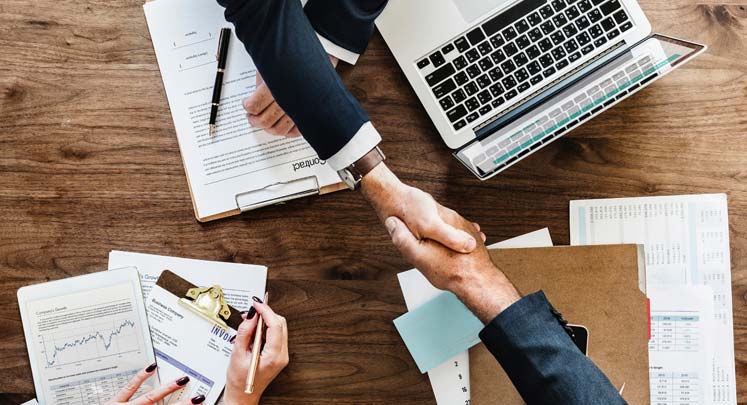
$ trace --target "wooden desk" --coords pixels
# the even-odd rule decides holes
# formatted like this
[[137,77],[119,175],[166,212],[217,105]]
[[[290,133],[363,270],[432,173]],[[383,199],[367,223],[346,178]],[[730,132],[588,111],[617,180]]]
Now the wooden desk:
[[[429,404],[434,402],[427,378],[419,373],[391,323],[405,308],[395,274],[410,267],[391,246],[385,231],[359,194],[346,192],[294,202],[203,225],[195,222],[172,122],[142,9],[142,1],[3,0],[0,4],[0,303],[0,359],[0,402],[18,403],[34,395],[15,292],[24,285],[106,269],[108,252],[113,249],[269,265],[274,307],[289,320],[291,364],[266,395],[266,404],[336,403]],[[363,104],[382,135],[390,166],[406,181],[430,192],[443,203],[480,223],[492,242],[548,226],[556,244],[569,244],[568,209],[570,199],[674,194],[727,192],[729,199],[736,354],[740,401],[747,402],[747,201],[747,1],[642,0],[644,8],[657,31],[709,44],[707,53],[489,182],[479,182],[451,157],[378,34],[356,67],[341,69],[347,85]]]

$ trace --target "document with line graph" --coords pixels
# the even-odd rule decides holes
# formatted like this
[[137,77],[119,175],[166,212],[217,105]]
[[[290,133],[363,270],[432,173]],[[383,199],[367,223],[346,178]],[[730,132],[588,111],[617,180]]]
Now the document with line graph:
[[[42,404],[104,404],[138,371],[155,361],[140,284],[138,272],[134,267],[90,274],[21,288],[18,292],[19,305],[38,399]],[[158,377],[155,375],[141,387],[142,392],[159,385]]]

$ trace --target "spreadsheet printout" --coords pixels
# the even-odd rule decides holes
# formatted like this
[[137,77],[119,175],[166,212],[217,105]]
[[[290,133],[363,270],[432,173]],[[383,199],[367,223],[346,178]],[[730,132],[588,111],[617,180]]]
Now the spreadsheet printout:
[[646,256],[646,289],[693,285],[705,285],[711,287],[713,294],[713,323],[712,334],[714,345],[711,398],[714,404],[736,404],[736,392],[729,237],[727,202],[726,194],[691,195],[570,201],[570,229],[572,245],[584,245],[630,243],[644,244]]
[[667,289],[656,289],[649,291],[651,306],[651,338],[649,342],[649,356],[651,399],[651,405],[660,405],[711,404],[713,349],[710,330],[713,322],[713,292],[709,286],[680,286]]

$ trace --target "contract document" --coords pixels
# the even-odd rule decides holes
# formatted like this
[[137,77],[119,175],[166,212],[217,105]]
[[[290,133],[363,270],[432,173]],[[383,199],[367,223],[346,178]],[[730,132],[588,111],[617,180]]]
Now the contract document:
[[[693,195],[570,201],[570,228],[572,245],[633,243],[644,244],[646,257],[646,289],[670,288],[678,286],[704,285],[711,288],[713,305],[713,326],[710,331],[714,346],[709,397],[713,404],[736,404],[736,391],[729,234],[726,194],[710,194],[706,195]],[[652,302],[651,312],[661,310]]]
[[271,135],[248,124],[242,100],[252,94],[255,88],[256,68],[241,42],[233,34],[230,43],[217,120],[217,133],[211,137],[208,128],[211,99],[217,66],[218,34],[221,28],[229,26],[223,15],[224,9],[214,1],[194,0],[157,0],[144,4],[145,14],[165,88],[191,192],[196,217],[203,222],[286,199],[319,193],[322,188],[340,183],[340,177],[324,163],[303,138],[287,138]]

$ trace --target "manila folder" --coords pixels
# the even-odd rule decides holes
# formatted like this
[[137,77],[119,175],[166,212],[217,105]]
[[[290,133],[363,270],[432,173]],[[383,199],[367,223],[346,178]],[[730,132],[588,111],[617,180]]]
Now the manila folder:
[[[639,276],[645,281],[644,253],[642,245],[599,245],[595,246],[567,246],[559,247],[491,250],[491,258],[524,295],[543,289],[551,304],[569,323],[584,325],[589,331],[588,355],[618,389],[625,383],[623,397],[631,404],[649,403],[648,350],[648,304],[645,295],[639,288]],[[470,349],[471,405],[501,404],[522,404],[522,400],[506,374],[483,343]]]

